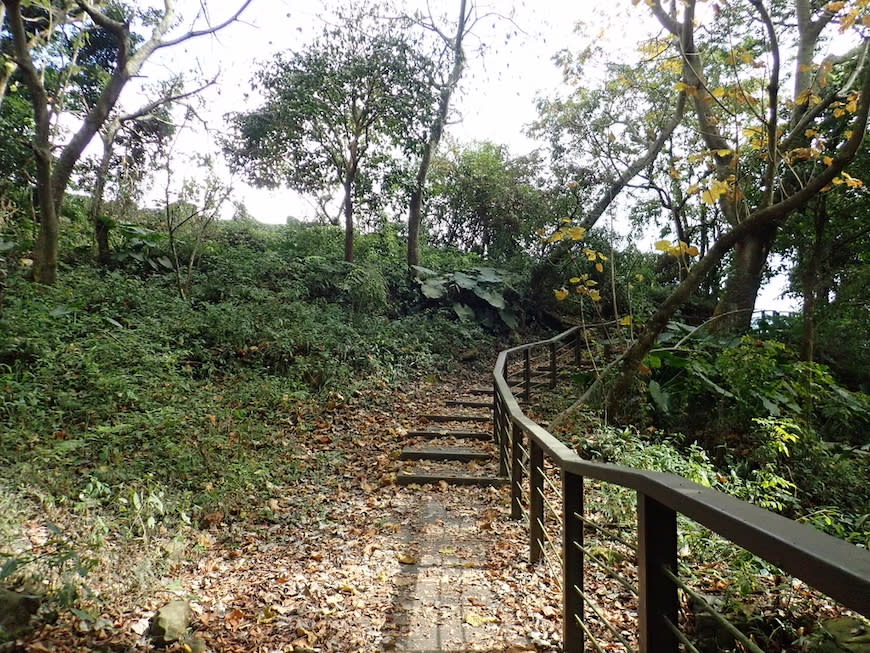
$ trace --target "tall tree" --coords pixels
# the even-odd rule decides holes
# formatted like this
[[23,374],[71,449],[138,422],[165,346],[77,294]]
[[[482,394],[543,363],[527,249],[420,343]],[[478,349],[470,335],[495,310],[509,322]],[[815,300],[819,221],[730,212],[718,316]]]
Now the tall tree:
[[461,147],[455,147],[433,160],[429,186],[430,197],[425,212],[432,243],[476,253],[489,259],[504,261],[529,249],[530,245],[537,245],[541,239],[536,232],[552,221],[552,201],[546,192],[540,189],[541,161],[534,155],[512,158],[506,147],[487,142]]
[[[58,218],[61,204],[75,166],[87,146],[108,118],[128,81],[138,74],[149,57],[159,49],[174,46],[198,36],[215,33],[236,20],[252,0],[244,0],[239,8],[230,18],[219,24],[198,30],[192,29],[178,36],[170,36],[178,21],[174,0],[164,0],[162,13],[153,20],[151,35],[140,43],[132,29],[133,15],[127,15],[118,20],[106,6],[82,0],[65,0],[52,4],[47,16],[43,20],[40,39],[34,39],[33,30],[24,18],[31,5],[18,0],[3,0],[6,24],[12,36],[12,59],[29,93],[35,122],[32,146],[36,162],[35,190],[39,221],[39,233],[35,253],[34,275],[36,280],[53,284],[57,276],[59,222]],[[41,47],[50,45],[54,39],[68,38],[71,30],[84,34],[97,27],[109,35],[114,48],[111,71],[96,83],[93,103],[81,109],[81,125],[64,145],[57,146],[52,120],[62,107],[56,101],[64,94],[48,92],[42,71],[45,61]],[[66,78],[71,79],[74,67],[67,68]]]
[[464,48],[464,40],[476,21],[471,20],[474,3],[469,9],[467,0],[460,0],[455,32],[452,37],[440,29],[430,14],[428,21],[418,20],[418,24],[435,33],[444,45],[444,53],[449,55],[452,61],[447,79],[435,83],[439,89],[438,106],[427,131],[409,200],[408,217],[408,240],[407,259],[409,267],[420,265],[420,233],[423,214],[423,203],[424,191],[433,155],[439,144],[447,124],[452,96],[459,83],[465,66],[466,56]]
[[401,151],[411,155],[421,141],[420,135],[429,121],[435,101],[430,81],[434,63],[422,54],[406,32],[370,17],[363,6],[336,27],[328,27],[310,44],[299,51],[280,54],[256,75],[257,86],[264,96],[263,106],[250,112],[230,114],[229,120],[234,132],[225,149],[233,167],[258,186],[275,187],[282,184],[304,193],[322,194],[323,190],[341,187],[345,229],[345,260],[353,260],[355,204],[363,190],[360,182],[364,167],[389,158],[388,154]]

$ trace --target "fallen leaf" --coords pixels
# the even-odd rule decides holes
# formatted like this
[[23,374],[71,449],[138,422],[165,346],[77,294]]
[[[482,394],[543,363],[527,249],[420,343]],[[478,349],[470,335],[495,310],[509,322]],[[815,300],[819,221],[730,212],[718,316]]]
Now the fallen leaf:
[[418,558],[411,554],[405,553],[401,553],[397,555],[397,560],[402,564],[409,565],[413,565],[418,563]]
[[490,623],[496,623],[500,620],[494,616],[485,616],[474,612],[470,612],[465,615],[464,622],[474,627],[478,627]]

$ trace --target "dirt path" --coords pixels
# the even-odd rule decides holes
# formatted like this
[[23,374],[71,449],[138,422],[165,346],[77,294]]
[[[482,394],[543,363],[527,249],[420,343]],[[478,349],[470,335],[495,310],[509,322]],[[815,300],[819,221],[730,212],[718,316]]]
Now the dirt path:
[[213,515],[209,527],[199,534],[200,559],[175,568],[161,590],[122,614],[105,614],[105,628],[77,632],[75,622],[65,620],[41,630],[20,650],[43,651],[150,651],[145,630],[154,610],[171,599],[186,599],[192,604],[194,640],[170,646],[167,650],[240,651],[270,653],[304,651],[558,651],[559,598],[546,568],[528,566],[525,532],[508,518],[508,488],[395,485],[395,476],[401,465],[397,457],[409,430],[419,427],[416,416],[432,411],[457,394],[457,387],[486,383],[486,373],[463,374],[447,382],[424,377],[399,392],[386,387],[370,389],[348,401],[337,397],[330,410],[316,417],[313,431],[300,429],[293,447],[307,470],[298,481],[275,487],[267,506],[252,505],[250,515]]

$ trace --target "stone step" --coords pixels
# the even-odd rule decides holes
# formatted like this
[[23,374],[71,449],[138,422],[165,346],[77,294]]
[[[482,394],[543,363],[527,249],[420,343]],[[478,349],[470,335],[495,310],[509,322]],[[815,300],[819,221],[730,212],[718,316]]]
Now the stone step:
[[454,447],[425,447],[421,448],[407,448],[403,449],[400,455],[400,460],[423,460],[446,461],[461,461],[466,462],[474,460],[487,460],[491,458],[491,454],[486,452],[468,448]]
[[445,400],[447,406],[475,408],[486,408],[491,409],[493,405],[491,401],[478,401],[458,399]]
[[488,416],[472,415],[453,415],[431,414],[420,415],[420,419],[436,422],[490,422],[492,418]]
[[506,478],[493,476],[477,476],[460,473],[452,473],[438,472],[434,473],[420,472],[411,472],[413,473],[402,472],[397,475],[396,479],[396,483],[400,485],[407,485],[416,484],[420,485],[431,484],[436,484],[443,481],[449,484],[458,485],[499,486],[507,485],[510,481]]
[[492,440],[492,434],[485,432],[462,430],[434,429],[430,430],[414,430],[406,432],[408,437],[417,437],[433,439],[450,437],[460,439]]

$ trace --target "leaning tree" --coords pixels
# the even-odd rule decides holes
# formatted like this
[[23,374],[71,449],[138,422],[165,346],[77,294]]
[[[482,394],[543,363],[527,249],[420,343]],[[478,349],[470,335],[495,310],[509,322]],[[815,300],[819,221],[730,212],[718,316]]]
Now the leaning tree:
[[[730,256],[727,279],[715,313],[718,328],[738,330],[748,327],[769,254],[782,226],[821,194],[838,185],[859,186],[863,182],[845,172],[863,143],[870,96],[865,2],[836,2],[748,0],[711,6],[692,0],[664,5],[658,0],[650,0],[633,11],[650,11],[663,32],[642,44],[640,62],[630,71],[611,65],[609,78],[599,90],[582,89],[564,105],[570,110],[585,102],[603,109],[594,119],[606,120],[604,109],[608,99],[618,114],[633,107],[637,112],[614,122],[589,143],[604,155],[589,164],[592,179],[577,180],[590,190],[587,215],[580,218],[580,225],[591,228],[617,196],[630,186],[659,194],[668,210],[679,207],[681,220],[713,212],[718,232],[681,282],[647,322],[639,339],[623,357],[621,375],[609,389],[608,403],[612,415],[619,413],[647,353],[677,309],[696,291],[702,282]],[[845,131],[830,130],[832,119],[849,122]],[[586,60],[566,60],[581,69]],[[550,121],[556,124],[567,115],[563,111]],[[843,43],[852,43],[851,49],[838,54]]]

